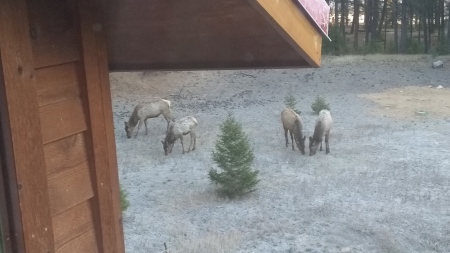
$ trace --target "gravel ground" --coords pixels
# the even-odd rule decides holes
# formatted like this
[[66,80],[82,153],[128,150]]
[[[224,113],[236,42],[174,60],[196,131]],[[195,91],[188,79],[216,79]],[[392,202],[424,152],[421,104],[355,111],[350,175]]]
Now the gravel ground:
[[[450,134],[448,117],[413,117],[404,120],[368,113],[378,106],[374,102],[361,98],[361,94],[382,92],[388,89],[410,86],[444,85],[444,89],[449,89],[450,68],[447,64],[443,69],[431,69],[431,60],[426,56],[376,56],[363,57],[325,57],[321,69],[246,70],[224,71],[123,73],[110,73],[120,182],[129,193],[130,207],[124,214],[124,231],[127,252],[163,253],[165,242],[170,253],[181,252],[185,253],[310,252],[324,253],[333,252],[450,252]],[[255,153],[254,168],[260,171],[258,190],[239,200],[228,201],[217,198],[206,173],[213,165],[211,155],[221,122],[225,119],[227,111],[232,111],[241,123],[250,140]],[[162,117],[149,120],[149,134],[145,136],[142,128],[137,139],[126,139],[123,121],[127,120],[138,101],[143,102],[152,96],[161,96],[173,101],[173,113],[176,118],[191,115],[198,119],[197,149],[193,152],[182,155],[179,140],[175,145],[172,154],[164,156],[161,141],[164,137],[166,123]],[[307,136],[312,134],[315,118],[310,107],[316,95],[323,95],[329,103],[334,123],[330,138],[330,155],[321,152],[312,158],[285,147],[280,117],[284,99],[289,93],[296,97]],[[450,58],[441,58],[446,62],[450,62]]]

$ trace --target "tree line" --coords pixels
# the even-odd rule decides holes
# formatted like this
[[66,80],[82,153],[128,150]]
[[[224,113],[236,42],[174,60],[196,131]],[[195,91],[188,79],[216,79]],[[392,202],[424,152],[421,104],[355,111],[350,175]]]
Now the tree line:
[[324,39],[324,53],[340,54],[349,52],[376,53],[423,53],[450,54],[450,26],[449,22],[450,0],[325,0],[332,7],[330,11],[332,19],[330,24],[329,35],[333,42]]

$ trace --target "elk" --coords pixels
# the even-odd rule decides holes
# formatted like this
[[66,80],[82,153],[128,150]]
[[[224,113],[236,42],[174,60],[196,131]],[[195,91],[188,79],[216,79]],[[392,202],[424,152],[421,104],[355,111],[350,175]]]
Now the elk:
[[127,123],[125,120],[125,130],[128,138],[131,138],[135,127],[139,122],[139,124],[134,137],[136,138],[142,123],[144,123],[146,130],[145,134],[147,135],[148,133],[147,123],[147,119],[159,117],[162,114],[167,122],[167,126],[166,131],[167,132],[169,128],[170,121],[174,121],[170,107],[172,103],[168,100],[156,97],[146,103],[139,103],[135,108]]
[[305,142],[306,136],[304,136],[302,132],[303,128],[303,123],[301,118],[295,111],[290,108],[285,108],[281,113],[281,119],[284,130],[284,132],[286,143],[287,148],[289,143],[288,138],[288,131],[291,138],[292,146],[292,150],[295,150],[294,145],[294,139],[297,146],[301,153],[305,156]]
[[313,136],[309,138],[309,142],[310,156],[311,156],[315,155],[317,150],[320,144],[320,151],[322,151],[322,143],[323,137],[325,137],[326,149],[326,154],[330,154],[329,141],[329,136],[332,125],[332,120],[331,115],[329,111],[325,109],[324,109],[319,112],[319,116],[317,117]]
[[165,155],[167,155],[172,152],[173,147],[175,142],[179,138],[181,142],[183,151],[182,154],[186,153],[185,152],[183,138],[184,135],[190,134],[190,141],[189,148],[187,152],[191,152],[191,147],[193,143],[192,152],[196,147],[196,128],[198,123],[196,119],[192,116],[188,116],[179,119],[174,122],[170,124],[169,130],[167,131],[165,139],[162,142]]

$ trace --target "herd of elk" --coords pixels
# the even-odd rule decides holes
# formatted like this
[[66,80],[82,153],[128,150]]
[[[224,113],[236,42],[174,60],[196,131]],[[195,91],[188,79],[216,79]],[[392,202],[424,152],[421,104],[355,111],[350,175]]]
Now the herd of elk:
[[164,142],[162,140],[165,156],[172,152],[173,147],[176,140],[180,138],[183,150],[183,155],[185,152],[183,138],[184,135],[190,134],[190,144],[187,152],[191,152],[192,141],[193,145],[192,151],[195,150],[196,144],[196,137],[195,130],[198,123],[195,117],[189,116],[175,120],[171,112],[171,101],[156,97],[145,103],[140,103],[136,105],[128,121],[125,121],[125,130],[127,138],[131,138],[136,125],[138,125],[136,132],[134,136],[136,138],[139,130],[143,122],[145,124],[146,132],[145,134],[148,134],[147,119],[152,118],[156,118],[162,115],[167,122],[166,135]]
[[[180,139],[182,147],[182,154],[186,153],[185,152],[183,135],[190,134],[190,141],[187,153],[196,149],[196,128],[198,124],[197,120],[192,116],[188,116],[175,120],[172,115],[171,106],[171,101],[156,97],[146,103],[141,103],[136,106],[128,121],[125,122],[125,129],[127,137],[131,138],[135,127],[138,125],[136,132],[134,136],[137,136],[140,127],[144,122],[147,135],[148,131],[147,124],[147,119],[159,117],[161,113],[167,122],[166,134],[165,138],[162,142],[165,155],[170,154],[177,139]],[[294,145],[294,141],[303,156],[305,153],[305,143],[306,137],[303,133],[304,125],[300,116],[292,108],[285,108],[281,113],[281,118],[287,148],[289,144],[288,132],[290,136],[292,145],[292,150],[295,150]],[[313,136],[309,136],[309,144],[310,156],[315,155],[319,147],[321,152],[323,139],[325,139],[326,149],[326,154],[330,154],[329,141],[329,136],[332,125],[332,120],[330,112],[325,109],[320,111],[315,124]]]
[[[292,150],[294,150],[294,139],[298,148],[303,155],[305,155],[305,142],[306,136],[303,135],[303,123],[301,118],[295,111],[290,108],[285,108],[281,113],[281,119],[284,131],[285,138],[286,142],[286,147],[288,147],[288,131],[291,138],[292,146]],[[320,111],[316,121],[313,136],[309,136],[309,141],[310,157],[316,154],[317,149],[320,144],[320,151],[322,151],[322,144],[323,138],[325,138],[326,150],[326,154],[330,154],[329,141],[329,136],[332,125],[332,120],[331,115],[329,111],[325,109]]]

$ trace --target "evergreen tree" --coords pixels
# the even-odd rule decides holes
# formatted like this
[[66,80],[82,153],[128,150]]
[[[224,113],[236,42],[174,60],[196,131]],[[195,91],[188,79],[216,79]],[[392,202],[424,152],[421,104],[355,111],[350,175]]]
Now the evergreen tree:
[[300,115],[301,113],[301,111],[297,109],[296,108],[297,102],[294,96],[290,94],[291,95],[289,95],[285,97],[285,101],[284,102],[287,107],[292,109],[293,110],[298,114]]
[[254,157],[253,151],[250,146],[248,138],[243,131],[240,123],[236,121],[233,115],[229,113],[228,118],[220,125],[221,134],[219,134],[219,140],[216,142],[215,149],[212,154],[213,160],[221,170],[211,169],[209,172],[209,179],[221,187],[217,191],[222,195],[231,198],[243,195],[256,189],[254,188],[259,181],[257,178],[259,171],[253,171],[251,167]]

